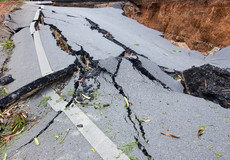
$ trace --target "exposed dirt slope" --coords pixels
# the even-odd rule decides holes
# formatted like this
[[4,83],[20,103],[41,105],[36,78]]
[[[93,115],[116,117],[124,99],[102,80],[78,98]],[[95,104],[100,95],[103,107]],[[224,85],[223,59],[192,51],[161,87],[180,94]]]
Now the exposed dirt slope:
[[134,0],[133,2],[137,6],[127,3],[124,7],[124,11],[126,15],[149,27],[160,31],[164,33],[167,39],[171,39],[178,42],[186,42],[190,49],[198,50],[204,53],[207,53],[215,47],[221,48],[230,45],[230,0]]
[[9,14],[8,13],[14,9],[14,6],[18,5],[20,2],[18,1],[12,1],[8,2],[0,2],[0,23],[3,21],[5,16]]

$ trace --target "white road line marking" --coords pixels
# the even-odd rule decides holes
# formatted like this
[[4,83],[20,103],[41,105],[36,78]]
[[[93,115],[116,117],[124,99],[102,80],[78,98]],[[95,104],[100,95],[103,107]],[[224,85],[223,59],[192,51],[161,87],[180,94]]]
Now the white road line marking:
[[30,33],[33,34],[34,34],[36,30],[35,29],[35,22],[32,22],[30,25]]
[[36,50],[39,63],[41,72],[43,76],[53,72],[50,66],[45,52],[40,38],[39,31],[35,31],[33,35],[34,35],[34,39],[35,47]]
[[[65,110],[65,107],[68,103],[62,100],[60,103],[55,102],[60,99],[60,97],[54,90],[49,87],[41,94],[44,96],[49,96],[53,99],[50,101],[48,101],[49,105],[56,111],[62,110],[72,122],[76,127],[79,124],[83,124],[83,128],[77,128],[85,138],[91,145],[100,156],[105,160],[129,160],[129,158],[120,150],[118,150],[117,146],[93,123],[81,109],[77,106],[68,110]],[[41,72],[43,76],[47,74],[48,73],[52,73],[52,70],[50,66],[44,49],[39,35],[39,31],[36,31],[33,33],[34,37],[34,41],[37,54],[41,71]]]

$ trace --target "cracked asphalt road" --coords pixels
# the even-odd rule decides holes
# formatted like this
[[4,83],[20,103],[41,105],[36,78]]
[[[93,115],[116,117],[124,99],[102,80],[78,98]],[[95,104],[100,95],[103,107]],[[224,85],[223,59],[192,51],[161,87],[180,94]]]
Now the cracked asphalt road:
[[[223,49],[216,54],[205,57],[199,52],[185,50],[173,45],[161,36],[160,32],[147,28],[133,20],[122,15],[123,10],[116,8],[97,8],[93,9],[83,8],[73,8],[47,6],[41,11],[44,15],[44,25],[39,25],[39,32],[46,55],[52,70],[57,71],[75,63],[82,69],[73,77],[69,78],[63,87],[51,86],[61,95],[65,95],[66,108],[74,115],[74,108],[79,107],[97,127],[130,158],[145,159],[230,159],[229,151],[230,127],[229,110],[209,101],[188,95],[183,93],[183,86],[165,72],[183,71],[193,66],[198,66],[208,63],[224,68],[229,68],[230,57],[227,53],[229,48]],[[41,122],[29,131],[24,132],[16,144],[9,147],[7,153],[11,159],[95,159],[102,159],[101,155],[92,151],[93,147],[85,138],[64,112],[56,112],[50,106],[46,108],[36,107],[42,99],[43,90],[36,95],[29,99],[26,107],[39,115]],[[13,37],[16,47],[10,63],[10,73],[17,79],[8,87],[11,92],[41,76],[40,70],[33,43],[33,39],[29,32],[28,27],[33,20],[33,16],[20,20],[18,12],[24,15],[34,14],[38,8],[34,3],[27,3],[22,10],[16,12],[11,16],[15,23],[16,29],[22,27]],[[69,55],[64,49],[59,47],[59,42],[52,32],[51,28],[55,28],[68,45],[68,49],[73,55]],[[64,144],[60,144],[61,139],[55,140],[54,135],[62,137],[69,128],[70,132],[66,138]],[[201,126],[206,126],[206,131],[199,139],[197,136],[197,132]],[[36,147],[31,139],[39,134],[41,145]],[[162,135],[161,132],[173,134],[181,138],[176,139]],[[124,97],[130,102],[129,107],[125,104]],[[89,96],[91,100],[85,99],[83,95]],[[68,94],[73,90],[74,94]]]

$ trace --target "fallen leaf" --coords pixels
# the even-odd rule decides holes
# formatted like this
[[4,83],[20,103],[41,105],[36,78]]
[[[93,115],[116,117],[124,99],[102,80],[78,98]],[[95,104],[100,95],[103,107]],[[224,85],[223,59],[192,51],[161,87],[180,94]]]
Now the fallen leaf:
[[218,153],[215,153],[217,156],[222,157],[222,154]]
[[178,138],[176,139],[180,138],[180,137],[167,133],[163,133],[161,132],[162,135],[168,136],[174,138]]
[[9,94],[8,90],[6,89],[8,88],[4,88],[5,93]]
[[85,82],[86,80],[87,79],[82,79],[80,80],[76,80],[80,82]]
[[92,147],[92,152],[95,153],[96,153],[95,149],[93,148]]
[[76,98],[75,98],[74,99],[77,103],[81,103],[79,100],[78,102]]
[[89,100],[91,98],[87,96],[85,96],[87,95],[82,94],[83,97]]
[[41,121],[39,120],[38,120],[27,130],[29,130]]
[[109,35],[109,33],[108,32],[103,36],[108,37]]
[[34,138],[34,139],[36,146],[39,146],[40,145],[39,141],[37,137]]
[[55,140],[58,140],[60,136],[56,135],[54,136]]
[[221,91],[216,91],[216,93],[226,92],[230,92],[230,90],[219,90]]
[[126,104],[126,108],[129,108],[129,103],[126,97],[124,97],[124,99]]
[[65,135],[62,139],[60,143],[61,144],[63,144],[65,139],[69,133],[70,129],[71,128],[68,128]]
[[170,56],[166,53],[163,53],[163,55],[168,56]]
[[222,115],[221,116],[225,118],[230,118],[228,116]]
[[198,131],[197,137],[198,136],[199,137],[200,136],[204,133],[205,129],[205,126],[202,126]]
[[6,160],[7,158],[7,154],[6,152],[2,160]]
[[205,88],[207,88],[207,81],[205,79]]
[[149,119],[145,120],[142,121],[146,122],[151,122],[151,120]]

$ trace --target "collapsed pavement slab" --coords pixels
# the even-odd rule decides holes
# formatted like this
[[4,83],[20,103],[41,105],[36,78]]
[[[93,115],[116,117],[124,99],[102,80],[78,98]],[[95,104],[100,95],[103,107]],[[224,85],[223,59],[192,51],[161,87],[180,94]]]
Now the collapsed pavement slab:
[[199,67],[193,67],[190,69],[186,70],[182,72],[184,84],[186,90],[185,90],[188,94],[193,95],[197,97],[201,97],[219,104],[223,107],[226,108],[230,108],[230,72],[226,70],[207,64]]

